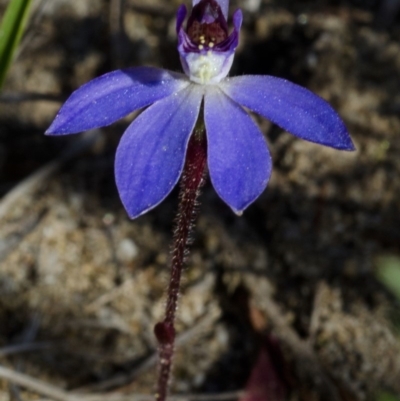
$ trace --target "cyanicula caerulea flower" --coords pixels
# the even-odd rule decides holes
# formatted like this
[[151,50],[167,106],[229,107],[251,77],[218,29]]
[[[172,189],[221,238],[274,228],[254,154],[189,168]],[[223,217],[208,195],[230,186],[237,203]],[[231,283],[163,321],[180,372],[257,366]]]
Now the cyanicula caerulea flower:
[[129,126],[122,137],[116,153],[115,170],[116,182],[121,199],[130,217],[134,218],[157,206],[171,191],[179,179],[183,169],[188,143],[203,105],[207,140],[208,168],[212,183],[219,196],[238,214],[253,202],[265,189],[271,173],[271,159],[265,139],[255,123],[244,107],[270,120],[282,128],[303,139],[338,149],[353,150],[354,146],[341,119],[328,103],[308,90],[285,80],[270,76],[249,76],[227,77],[232,64],[242,21],[242,12],[238,9],[233,15],[233,31],[229,33],[227,22],[229,0],[193,0],[193,8],[185,27],[186,7],[182,5],[177,12],[178,49],[185,74],[149,67],[140,67],[117,70],[96,78],[75,91],[66,102],[47,131],[48,135],[60,135],[79,132],[108,125],[136,110],[148,106]]

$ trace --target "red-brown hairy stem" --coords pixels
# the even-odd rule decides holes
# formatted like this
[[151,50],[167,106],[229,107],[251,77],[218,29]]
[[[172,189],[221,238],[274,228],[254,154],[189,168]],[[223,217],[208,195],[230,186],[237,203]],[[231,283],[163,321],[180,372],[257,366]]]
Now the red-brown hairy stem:
[[187,152],[186,161],[182,176],[180,185],[179,204],[174,234],[170,278],[168,289],[165,318],[162,322],[156,324],[154,331],[159,344],[159,372],[156,396],[156,401],[165,401],[167,397],[174,349],[175,333],[175,329],[174,324],[177,305],[179,295],[182,272],[190,243],[190,236],[194,226],[197,214],[198,206],[198,198],[205,180],[204,180],[206,161],[206,143],[204,132],[199,133],[195,132],[190,139]]

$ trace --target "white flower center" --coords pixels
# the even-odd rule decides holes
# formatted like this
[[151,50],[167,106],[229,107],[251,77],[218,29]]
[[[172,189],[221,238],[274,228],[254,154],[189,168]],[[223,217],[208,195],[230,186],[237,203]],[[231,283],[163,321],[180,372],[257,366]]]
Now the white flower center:
[[209,50],[205,53],[188,53],[185,59],[189,69],[189,77],[191,81],[204,85],[219,83],[222,79],[226,77],[232,65],[234,54],[228,55]]

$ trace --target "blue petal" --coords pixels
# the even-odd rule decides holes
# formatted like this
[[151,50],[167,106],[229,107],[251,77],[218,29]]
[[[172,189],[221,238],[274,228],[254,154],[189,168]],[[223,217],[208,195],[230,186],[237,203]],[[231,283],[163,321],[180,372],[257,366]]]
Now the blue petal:
[[243,15],[241,9],[237,9],[234,13],[232,17],[234,28],[237,32],[239,32],[243,21]]
[[192,85],[180,92],[157,102],[144,111],[128,128],[124,134],[118,147],[115,162],[115,173],[117,185],[122,202],[131,218],[137,217],[158,205],[170,192],[176,184],[183,169],[188,141],[197,119],[202,99],[202,92],[199,87]]
[[184,75],[160,69],[147,67],[139,67],[110,72],[93,80],[82,86],[74,92],[61,108],[52,124],[45,133],[49,135],[60,135],[80,132],[91,129],[109,125],[133,111],[146,106],[186,87],[188,83]]
[[345,126],[338,114],[325,100],[306,89],[283,79],[270,76],[242,76],[227,79],[220,84],[221,89],[235,101],[270,120],[282,128],[303,139],[320,144],[343,150],[355,150],[354,146]]
[[265,139],[259,129],[246,111],[217,88],[208,87],[205,97],[205,120],[208,144],[208,164],[212,183],[219,196],[232,208],[235,213],[239,214],[261,194],[267,185],[271,172],[271,160]]

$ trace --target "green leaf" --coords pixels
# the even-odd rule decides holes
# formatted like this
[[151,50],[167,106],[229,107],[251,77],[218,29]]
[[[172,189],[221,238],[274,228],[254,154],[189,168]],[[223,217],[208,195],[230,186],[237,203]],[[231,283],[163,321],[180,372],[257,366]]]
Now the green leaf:
[[393,395],[387,393],[383,393],[378,396],[377,401],[400,401],[399,398]]
[[377,265],[377,275],[381,282],[396,295],[396,296],[400,301],[400,258],[396,256],[387,256],[379,258]]
[[13,59],[14,54],[18,46],[24,32],[29,13],[29,11],[32,0],[11,0],[7,8],[0,26],[0,90],[4,82],[7,73]]

